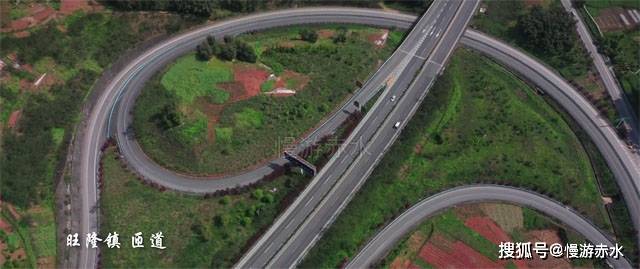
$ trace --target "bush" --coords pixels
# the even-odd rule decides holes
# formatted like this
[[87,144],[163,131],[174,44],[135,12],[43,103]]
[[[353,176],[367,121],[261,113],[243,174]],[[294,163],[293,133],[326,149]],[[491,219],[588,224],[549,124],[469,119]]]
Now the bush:
[[302,40],[312,43],[315,43],[317,40],[318,39],[318,35],[316,31],[308,29],[302,29],[299,34]]
[[347,29],[343,28],[340,28],[337,33],[333,38],[333,42],[336,43],[343,43],[346,41],[347,37]]
[[196,51],[196,55],[199,60],[206,61],[210,60],[213,54],[213,51],[211,47],[207,41],[203,41],[200,45],[197,46]]
[[217,55],[220,59],[228,61],[230,61],[236,58],[236,51],[235,47],[231,44],[227,44],[229,43],[222,45],[221,44],[219,53]]
[[257,59],[257,56],[253,48],[245,42],[236,42],[236,58],[241,61],[253,63],[255,63]]

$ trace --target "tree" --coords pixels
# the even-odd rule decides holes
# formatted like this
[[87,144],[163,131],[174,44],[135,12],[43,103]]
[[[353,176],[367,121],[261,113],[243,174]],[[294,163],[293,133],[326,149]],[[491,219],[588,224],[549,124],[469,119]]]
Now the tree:
[[530,12],[519,17],[517,21],[516,30],[521,36],[523,44],[527,44],[531,49],[543,52],[547,52],[557,56],[570,50],[574,42],[574,35],[571,34],[574,29],[575,22],[572,16],[560,7],[552,7],[547,10],[538,6],[534,6]]
[[225,44],[220,47],[220,51],[218,55],[217,55],[220,59],[224,60],[229,61],[233,60],[236,56],[236,49],[234,45],[232,44],[226,43],[228,44]]
[[210,35],[208,36],[207,36],[206,40],[210,47],[214,47],[214,46],[216,42],[214,41],[216,41],[214,36]]
[[317,41],[318,37],[318,36],[317,32],[309,29],[302,29],[299,34],[302,40],[312,43],[314,43]]
[[346,41],[347,37],[347,31],[345,28],[341,27],[338,31],[337,33],[333,38],[333,42],[336,43],[343,43]]
[[207,41],[205,41],[198,45],[196,49],[196,54],[197,58],[204,61],[208,61],[211,57],[213,54],[213,52]]
[[228,44],[230,44],[234,43],[235,39],[234,37],[229,35],[225,35],[223,38],[224,42]]
[[167,104],[157,113],[152,116],[151,118],[159,129],[166,131],[172,128],[177,126],[181,123],[179,115],[176,113],[175,104]]
[[250,45],[245,42],[236,42],[236,57],[238,60],[253,63],[255,63],[257,59],[257,56],[254,50]]

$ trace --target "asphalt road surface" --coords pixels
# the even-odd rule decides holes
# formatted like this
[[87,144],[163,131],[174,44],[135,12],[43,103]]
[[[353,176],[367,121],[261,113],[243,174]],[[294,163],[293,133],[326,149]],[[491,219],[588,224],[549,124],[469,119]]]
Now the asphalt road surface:
[[[547,197],[529,191],[508,187],[493,185],[473,185],[469,186],[459,187],[444,191],[428,198],[411,207],[381,230],[373,239],[369,241],[351,261],[347,264],[346,268],[368,268],[373,266],[388,254],[402,238],[413,230],[428,218],[448,208],[462,204],[482,201],[505,202],[535,209],[560,221],[580,234],[593,244],[605,244],[613,247],[615,241],[610,239],[610,235],[600,230],[591,222],[572,209]],[[608,262],[615,268],[633,268],[626,258],[615,259],[609,258]]]
[[[399,47],[400,51],[405,52],[410,59],[409,65],[392,86],[385,90],[365,117],[332,158],[321,170],[305,190],[235,266],[239,268],[288,268],[295,267],[344,207],[365,180],[385,152],[397,137],[401,130],[416,110],[441,70],[447,59],[454,49],[458,40],[464,31],[477,6],[478,1],[435,2],[421,18],[402,44],[413,44],[413,48]],[[392,102],[389,97],[396,95],[398,100]]]
[[[352,23],[409,28],[415,19],[413,16],[375,10],[351,8],[305,8],[263,13],[242,17],[210,25],[185,33],[164,41],[130,62],[112,81],[100,95],[89,116],[83,131],[83,135],[79,137],[80,151],[80,165],[75,168],[80,178],[80,194],[82,202],[82,214],[79,234],[98,230],[96,205],[98,196],[97,179],[100,148],[108,135],[115,132],[115,126],[117,105],[129,91],[138,90],[151,75],[176,58],[190,51],[209,34],[219,35],[234,34],[280,26],[309,23]],[[571,114],[574,118],[587,132],[594,141],[613,170],[619,185],[633,188],[621,188],[629,205],[630,200],[638,200],[637,183],[639,161],[629,156],[624,146],[598,114],[573,88],[561,79],[546,82],[547,88],[554,88],[579,101],[572,104],[559,102],[569,111],[582,110],[584,115]],[[226,185],[204,186],[197,183],[206,181],[195,179],[188,184],[178,176],[171,185],[163,173],[178,175],[169,171],[160,172],[159,177],[155,179],[154,165],[146,167],[129,164],[139,173],[149,171],[150,179],[176,190],[195,193],[203,193],[242,185],[246,182],[226,181]],[[388,60],[367,84],[356,96],[354,100],[367,100],[377,92],[376,86],[389,77],[383,75],[407,68],[402,60]],[[93,249],[81,249],[79,267],[84,268],[95,267],[97,252]],[[261,178],[260,174],[252,171],[244,175],[248,182],[255,182]],[[533,60],[536,65],[535,70],[553,73],[550,69]],[[639,216],[637,207],[629,207],[632,217]],[[501,51],[513,48],[496,41]],[[528,80],[532,74],[522,73],[523,77]],[[331,124],[326,124],[326,132],[331,132]],[[127,139],[119,139],[117,143],[129,143]],[[276,165],[285,160],[275,160]],[[631,175],[621,178],[624,173]],[[541,87],[543,91],[549,90]]]

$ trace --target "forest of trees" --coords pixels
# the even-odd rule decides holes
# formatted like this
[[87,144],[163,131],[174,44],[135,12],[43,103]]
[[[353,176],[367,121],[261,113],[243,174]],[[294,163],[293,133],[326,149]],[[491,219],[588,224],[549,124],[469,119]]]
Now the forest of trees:
[[[326,1],[294,0],[270,0],[266,1],[244,0],[148,0],[132,0],[128,1],[116,0],[104,0],[101,2],[120,10],[131,11],[131,10],[162,11],[177,12],[177,13],[208,17],[216,10],[223,10],[232,12],[243,13],[267,9],[273,7],[291,7],[321,5],[339,5],[367,7],[375,7],[380,2],[377,0]],[[421,3],[426,1],[418,0],[416,1],[408,1],[408,3]]]
[[237,40],[230,36],[225,36],[222,42],[215,40],[214,36],[210,36],[198,46],[197,45],[196,52],[198,59],[205,61],[209,60],[211,57],[215,56],[223,60],[228,61],[235,59],[246,62],[255,63],[257,59],[257,56],[254,49],[250,45],[243,41]]
[[567,34],[573,31],[575,23],[572,16],[560,7],[551,7],[548,11],[539,6],[534,6],[531,11],[519,17],[517,21],[516,30],[522,40],[521,44],[524,44],[534,51],[543,52],[547,52],[553,55],[558,55],[571,49],[574,43],[574,35]]

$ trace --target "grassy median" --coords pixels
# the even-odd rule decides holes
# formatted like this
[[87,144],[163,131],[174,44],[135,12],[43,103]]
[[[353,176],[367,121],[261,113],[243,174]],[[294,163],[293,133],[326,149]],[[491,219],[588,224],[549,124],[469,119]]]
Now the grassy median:
[[457,185],[481,182],[495,182],[524,187],[549,195],[578,209],[604,229],[611,229],[600,195],[589,157],[563,118],[529,87],[499,66],[485,58],[465,50],[458,50],[444,74],[438,81],[415,116],[357,195],[306,258],[302,267],[334,267],[355,254],[359,247],[383,225],[407,207],[430,195]]

